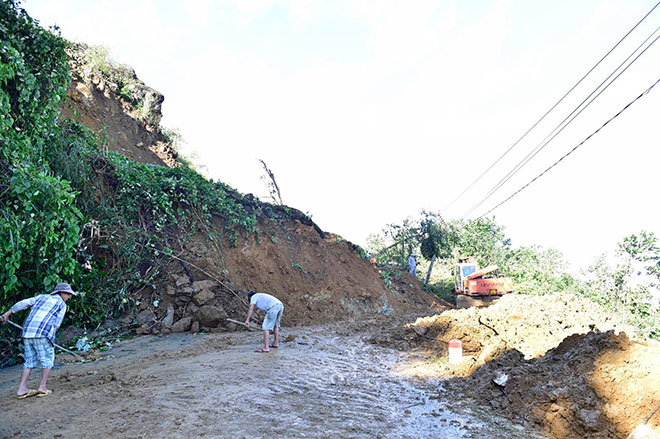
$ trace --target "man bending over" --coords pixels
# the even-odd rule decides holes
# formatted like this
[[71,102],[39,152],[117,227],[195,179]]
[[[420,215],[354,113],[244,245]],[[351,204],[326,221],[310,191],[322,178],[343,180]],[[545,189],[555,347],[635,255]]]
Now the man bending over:
[[[258,293],[254,290],[248,291],[248,299],[250,302],[248,313],[244,324],[249,327],[249,322],[255,305],[260,309],[266,313],[262,326],[264,337],[264,348],[259,349],[255,352],[268,353],[270,347],[275,348],[279,348],[279,329],[284,307],[281,301],[274,296],[264,293]],[[272,330],[274,336],[274,340],[273,344],[269,346],[269,335]]]

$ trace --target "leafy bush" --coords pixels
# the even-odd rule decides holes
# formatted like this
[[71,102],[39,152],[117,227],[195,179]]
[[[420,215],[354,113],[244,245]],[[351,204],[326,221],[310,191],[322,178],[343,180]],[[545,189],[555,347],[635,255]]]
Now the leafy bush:
[[[251,200],[249,212],[237,191],[221,183],[213,183],[187,167],[172,169],[136,163],[116,154],[104,152],[103,140],[77,122],[57,120],[70,78],[66,42],[56,32],[43,29],[21,9],[17,1],[2,0],[0,4],[0,258],[0,301],[6,307],[21,299],[50,290],[59,281],[71,282],[81,295],[70,302],[65,324],[72,323],[82,327],[99,324],[108,317],[128,310],[133,306],[135,293],[153,283],[174,247],[191,234],[201,231],[214,243],[223,232],[235,244],[237,230],[256,231],[256,215],[263,206]],[[114,75],[104,63],[108,53],[98,49],[90,53],[98,60],[100,70]],[[211,221],[213,214],[222,217],[226,227],[222,230],[215,230]],[[9,341],[18,336],[13,330],[2,327],[0,336]],[[0,353],[0,364],[5,364],[11,352],[3,347]],[[122,85],[128,93],[131,84]]]

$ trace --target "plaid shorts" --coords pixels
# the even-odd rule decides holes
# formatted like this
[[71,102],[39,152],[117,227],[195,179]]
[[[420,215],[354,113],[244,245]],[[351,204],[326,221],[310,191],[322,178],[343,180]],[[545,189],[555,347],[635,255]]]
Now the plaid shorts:
[[32,369],[37,367],[37,362],[40,363],[42,369],[49,369],[53,367],[54,363],[54,346],[48,338],[44,337],[38,338],[24,338],[24,348],[25,362],[23,368],[26,369]]

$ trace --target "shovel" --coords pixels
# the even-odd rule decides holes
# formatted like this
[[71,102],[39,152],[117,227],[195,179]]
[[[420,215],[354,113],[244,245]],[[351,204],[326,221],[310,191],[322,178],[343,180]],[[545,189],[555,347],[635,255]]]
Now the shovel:
[[244,322],[235,320],[230,318],[227,318],[226,320],[233,323],[246,327],[247,329],[256,330],[261,330],[261,328],[254,326],[251,324],[248,326],[246,326]]

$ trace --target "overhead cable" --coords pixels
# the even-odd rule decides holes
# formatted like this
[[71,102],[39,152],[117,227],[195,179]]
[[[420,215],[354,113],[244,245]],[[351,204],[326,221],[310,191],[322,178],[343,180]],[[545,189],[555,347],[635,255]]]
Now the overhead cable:
[[480,175],[446,206],[443,208],[443,212],[450,207],[477,183],[486,174],[496,165],[514,148],[541,122],[545,119],[545,117],[557,107],[592,71],[623,42],[626,38],[631,33],[660,5],[659,1],[655,6],[626,33],[601,59],[574,85],[539,119],[519,138],[494,162]]
[[529,153],[493,187],[489,191],[482,200],[470,208],[461,218],[464,218],[478,208],[517,173],[542,150],[583,112],[587,108],[608,88],[638,59],[660,38],[660,34],[622,70],[601,90],[590,100],[589,99],[652,37],[660,30],[658,26],[643,43],[639,46],[602,82],[565,118],[556,126],[546,138]]
[[649,94],[652,89],[660,82],[660,77],[648,88],[625,106],[617,113],[609,119],[596,130],[549,167],[529,182],[512,194],[507,198],[477,218],[483,218],[507,202],[519,193],[525,189],[556,166],[575,151],[586,142],[599,132],[612,121],[619,116],[631,106],[645,95]]

